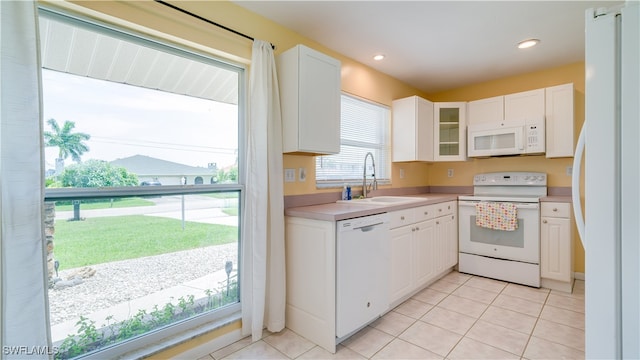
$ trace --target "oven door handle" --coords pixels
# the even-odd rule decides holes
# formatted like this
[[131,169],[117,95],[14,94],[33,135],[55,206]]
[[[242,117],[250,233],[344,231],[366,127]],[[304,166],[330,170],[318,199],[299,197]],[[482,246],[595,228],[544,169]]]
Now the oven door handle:
[[[517,209],[539,209],[540,206],[539,203],[516,203],[515,202]],[[466,200],[459,200],[459,206],[464,206],[468,207],[475,206],[475,204],[480,203],[480,201]]]

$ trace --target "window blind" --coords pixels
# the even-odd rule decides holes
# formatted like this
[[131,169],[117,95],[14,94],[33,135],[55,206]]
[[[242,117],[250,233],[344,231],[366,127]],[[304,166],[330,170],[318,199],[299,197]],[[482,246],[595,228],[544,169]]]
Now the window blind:
[[[316,182],[319,187],[341,186],[345,183],[354,184],[361,184],[363,177],[364,158],[369,151],[374,155],[376,176],[378,183],[388,183],[390,179],[391,168],[390,155],[390,111],[388,107],[348,95],[344,94],[341,97],[341,146],[339,154],[316,157]],[[373,165],[369,158],[366,171],[368,182],[373,178]]]

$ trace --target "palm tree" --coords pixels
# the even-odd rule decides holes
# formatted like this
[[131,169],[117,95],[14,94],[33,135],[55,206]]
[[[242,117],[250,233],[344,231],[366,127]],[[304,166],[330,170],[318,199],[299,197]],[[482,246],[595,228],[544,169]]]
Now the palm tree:
[[53,131],[45,131],[44,133],[45,147],[58,147],[59,151],[58,158],[62,161],[70,156],[75,161],[78,163],[81,161],[81,155],[89,150],[89,146],[82,142],[90,139],[90,134],[77,132],[72,134],[72,131],[75,127],[75,122],[66,120],[61,128],[55,119],[52,118],[47,121]]

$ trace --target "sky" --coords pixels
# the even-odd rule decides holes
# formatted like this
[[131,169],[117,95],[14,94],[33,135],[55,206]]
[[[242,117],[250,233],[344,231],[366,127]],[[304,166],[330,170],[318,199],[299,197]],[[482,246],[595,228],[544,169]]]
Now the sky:
[[[238,116],[237,105],[224,103],[100,80],[43,69],[44,132],[52,130],[46,121],[54,117],[61,128],[65,120],[76,122],[74,131],[90,134],[91,138],[86,142],[90,150],[82,155],[82,161],[97,159],[110,161],[135,155],[143,155],[193,166],[207,167],[209,163],[216,163],[218,169],[235,164],[238,145]],[[54,169],[58,148],[45,148],[46,169]],[[72,164],[72,159],[68,158],[64,164]]]

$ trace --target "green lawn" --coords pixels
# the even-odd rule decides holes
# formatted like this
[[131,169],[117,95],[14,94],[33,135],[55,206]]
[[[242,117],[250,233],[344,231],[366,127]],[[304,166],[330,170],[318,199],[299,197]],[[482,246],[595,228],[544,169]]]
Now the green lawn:
[[91,218],[80,221],[57,220],[55,224],[54,256],[60,263],[60,269],[67,269],[114,261],[161,254],[206,246],[223,244],[238,241],[238,228],[233,226],[187,222],[183,232],[181,220],[138,215],[126,216]]
[[[84,210],[100,209],[115,208],[133,207],[148,206],[155,206],[154,202],[140,198],[128,198],[124,199],[114,199],[113,201],[107,200],[97,202],[81,203],[80,206],[81,211]],[[73,211],[73,205],[69,204],[61,205],[56,204],[56,211]]]

